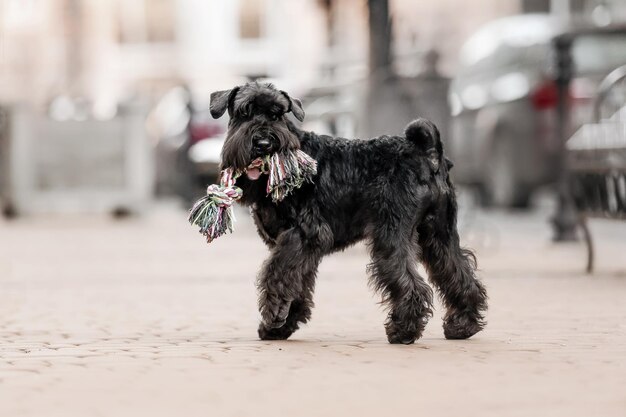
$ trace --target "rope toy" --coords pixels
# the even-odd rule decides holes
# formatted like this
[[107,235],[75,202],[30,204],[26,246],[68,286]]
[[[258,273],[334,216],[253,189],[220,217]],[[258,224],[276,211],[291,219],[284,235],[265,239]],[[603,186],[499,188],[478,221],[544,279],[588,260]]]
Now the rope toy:
[[266,191],[274,203],[280,202],[295,189],[300,187],[306,182],[312,182],[312,178],[317,172],[317,162],[308,155],[300,150],[283,152],[256,158],[245,170],[235,170],[230,167],[223,170],[220,179],[220,185],[213,184],[208,186],[207,195],[199,199],[190,210],[188,219],[191,224],[199,227],[201,234],[205,236],[208,244],[227,232],[232,233],[235,220],[232,204],[243,196],[242,190],[235,186],[236,179],[248,171],[256,170],[260,174],[268,174]]

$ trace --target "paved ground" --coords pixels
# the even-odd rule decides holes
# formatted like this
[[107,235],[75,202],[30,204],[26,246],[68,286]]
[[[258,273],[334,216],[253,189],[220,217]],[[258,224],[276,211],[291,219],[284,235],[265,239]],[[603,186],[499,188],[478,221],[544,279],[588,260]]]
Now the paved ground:
[[146,218],[116,222],[103,218],[40,218],[0,224],[0,416],[298,416],[344,415],[349,416],[423,415],[540,416],[626,416],[626,227],[609,223],[591,223],[600,243],[599,271],[593,278],[583,275],[584,250],[581,244],[555,246],[549,243],[545,209],[526,216],[468,211],[462,217],[464,243],[477,248],[483,277],[491,297],[488,329],[469,341],[446,341],[442,336],[440,308],[419,343],[409,347],[387,345],[382,325],[385,315],[367,286],[365,277],[366,253],[362,245],[326,259],[321,267],[313,321],[289,342],[261,342],[256,339],[257,320],[254,275],[266,253],[244,215],[235,234],[208,245],[185,223],[185,212],[161,207]]

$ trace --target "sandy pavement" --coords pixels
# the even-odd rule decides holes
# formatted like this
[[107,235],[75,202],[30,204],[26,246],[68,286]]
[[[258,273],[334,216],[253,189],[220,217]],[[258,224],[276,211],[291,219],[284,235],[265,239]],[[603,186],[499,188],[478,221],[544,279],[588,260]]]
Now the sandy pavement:
[[267,252],[242,214],[236,233],[207,246],[186,222],[184,211],[162,206],[145,218],[117,221],[99,217],[39,218],[0,223],[0,416],[289,416],[384,416],[393,414],[435,416],[626,416],[626,226],[607,222],[591,223],[601,252],[595,277],[583,275],[584,250],[581,244],[551,245],[545,210],[525,215],[465,212],[462,222],[463,241],[478,250],[482,276],[491,296],[487,330],[467,341],[448,341],[443,338],[440,305],[420,341],[412,346],[387,345],[382,324],[386,316],[366,281],[367,252],[362,245],[328,258],[321,264],[313,321],[287,342],[261,342],[256,338],[257,316],[254,276]]

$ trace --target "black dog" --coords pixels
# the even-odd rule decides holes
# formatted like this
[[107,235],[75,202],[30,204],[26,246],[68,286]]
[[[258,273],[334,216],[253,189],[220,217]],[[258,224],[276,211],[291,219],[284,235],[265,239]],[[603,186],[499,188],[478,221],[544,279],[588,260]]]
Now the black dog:
[[483,313],[487,308],[485,287],[475,277],[476,259],[469,250],[460,248],[456,225],[457,208],[454,190],[448,174],[452,164],[445,158],[437,127],[427,120],[419,119],[406,126],[405,136],[383,136],[369,140],[348,140],[301,131],[285,115],[290,112],[301,122],[305,116],[300,101],[269,85],[255,82],[212,94],[210,108],[213,118],[220,118],[227,110],[231,119],[222,154],[222,167],[246,168],[254,158],[282,150],[299,148],[318,161],[318,171],[312,184],[306,184],[279,203],[274,203],[266,194],[266,182],[243,176],[236,181],[243,191],[242,203],[250,206],[259,234],[272,251],[269,259],[265,262],[258,281],[260,310],[262,318],[258,333],[263,340],[285,339],[310,319],[317,268],[323,256],[341,250],[363,239],[367,239],[372,259],[368,269],[373,287],[381,293],[390,310],[385,326],[389,342],[410,344],[420,337],[432,311],[432,290],[418,273],[417,264],[423,262],[447,309],[444,321],[444,335],[449,339],[469,338],[484,327]]

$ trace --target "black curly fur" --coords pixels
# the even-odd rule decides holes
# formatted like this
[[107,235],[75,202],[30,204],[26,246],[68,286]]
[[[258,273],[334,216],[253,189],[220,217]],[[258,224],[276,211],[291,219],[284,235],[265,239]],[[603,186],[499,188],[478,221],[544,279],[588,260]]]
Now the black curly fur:
[[284,116],[289,111],[304,115],[299,102],[268,84],[250,83],[237,88],[212,94],[211,113],[218,118],[228,109],[231,117],[222,159],[225,166],[244,167],[257,155],[254,142],[260,138],[271,139],[271,151],[300,148],[318,161],[318,172],[312,184],[306,184],[281,202],[274,204],[265,192],[266,177],[253,181],[242,175],[236,182],[243,190],[242,204],[250,206],[259,234],[272,252],[264,264],[258,279],[259,303],[262,320],[259,329],[260,338],[266,340],[285,339],[310,319],[317,268],[323,256],[341,250],[361,240],[367,240],[372,262],[368,267],[373,288],[380,292],[390,311],[385,326],[389,342],[410,344],[420,337],[432,312],[432,290],[418,273],[417,266],[420,261],[424,264],[447,309],[444,321],[444,335],[450,339],[468,338],[483,328],[487,299],[485,288],[475,276],[476,263],[473,253],[460,247],[456,226],[457,209],[454,189],[447,172],[453,165],[445,158],[437,127],[427,120],[419,119],[406,126],[405,136],[383,136],[368,140],[350,140],[301,131]]

